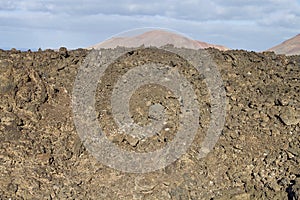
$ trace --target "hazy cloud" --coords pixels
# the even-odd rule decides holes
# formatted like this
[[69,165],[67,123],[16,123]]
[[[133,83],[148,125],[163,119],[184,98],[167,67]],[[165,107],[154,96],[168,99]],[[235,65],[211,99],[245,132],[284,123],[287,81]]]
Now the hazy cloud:
[[240,0],[214,0],[206,1],[190,0],[142,1],[134,0],[114,1],[92,0],[0,0],[0,20],[1,48],[8,47],[49,47],[56,48],[60,45],[66,45],[71,48],[90,46],[114,34],[124,30],[138,27],[151,26],[175,29],[202,41],[225,45],[231,48],[245,48],[251,50],[264,50],[300,32],[300,0],[252,0],[248,1]]

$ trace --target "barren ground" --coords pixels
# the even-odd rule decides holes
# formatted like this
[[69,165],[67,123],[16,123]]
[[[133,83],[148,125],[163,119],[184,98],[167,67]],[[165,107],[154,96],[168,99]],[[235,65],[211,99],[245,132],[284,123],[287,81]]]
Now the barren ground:
[[[123,56],[115,65],[110,67],[108,74],[99,85],[96,97],[97,101],[96,107],[99,112],[99,123],[110,140],[125,150],[145,152],[163,147],[173,137],[177,127],[176,116],[178,105],[172,98],[164,98],[168,94],[163,89],[155,86],[142,88],[131,99],[133,117],[138,123],[147,124],[147,101],[159,102],[163,105],[170,105],[169,132],[162,131],[158,134],[143,142],[122,134],[112,134],[116,128],[110,112],[102,113],[102,110],[109,110],[109,95],[117,78],[128,69],[142,63],[155,62],[176,66],[194,85],[199,99],[201,115],[199,132],[188,152],[168,167],[151,173],[139,174],[120,172],[99,163],[83,146],[76,132],[73,121],[71,103],[73,84],[78,69],[89,51],[81,49],[70,51],[62,48],[58,51],[49,50],[36,52],[4,51],[0,49],[0,199],[210,199],[217,200],[234,199],[238,200],[251,199],[300,199],[300,56],[289,57],[272,53],[258,53],[243,51],[227,51],[209,50],[222,76],[227,95],[227,115],[224,129],[214,149],[204,159],[198,159],[196,155],[200,148],[199,144],[207,128],[210,106],[207,90],[202,76],[193,74],[188,63],[172,55],[151,49],[140,50]],[[163,59],[156,60],[160,55]]]

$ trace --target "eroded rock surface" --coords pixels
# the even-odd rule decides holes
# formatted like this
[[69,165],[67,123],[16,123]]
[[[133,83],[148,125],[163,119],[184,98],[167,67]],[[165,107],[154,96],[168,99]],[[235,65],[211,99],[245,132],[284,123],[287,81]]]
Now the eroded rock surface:
[[175,66],[194,84],[199,101],[201,114],[199,132],[188,152],[175,162],[164,169],[146,174],[131,174],[118,171],[101,164],[87,151],[78,136],[74,124],[71,104],[73,84],[79,67],[89,51],[81,49],[70,51],[62,48],[58,51],[48,50],[35,52],[5,51],[0,49],[0,199],[180,199],[299,199],[300,155],[300,125],[299,121],[300,103],[300,56],[290,57],[268,53],[258,53],[243,51],[228,51],[208,50],[221,73],[227,95],[227,114],[224,129],[214,149],[203,160],[197,157],[201,142],[209,123],[210,103],[204,77],[194,72],[183,59],[153,49],[139,50],[126,55],[113,66],[108,77],[104,77],[95,96],[98,100],[96,106],[99,112],[99,123],[110,140],[125,150],[140,152],[152,151],[163,146],[173,138],[178,125],[178,103],[168,91],[153,86],[141,89],[131,100],[133,118],[137,123],[146,124],[149,105],[154,102],[169,105],[168,112],[171,116],[165,129],[148,140],[141,141],[124,134],[113,135],[116,126],[112,119],[111,112],[101,113],[103,109],[109,110],[109,92],[113,87],[113,80],[128,69],[152,60],[160,56],[159,63]]

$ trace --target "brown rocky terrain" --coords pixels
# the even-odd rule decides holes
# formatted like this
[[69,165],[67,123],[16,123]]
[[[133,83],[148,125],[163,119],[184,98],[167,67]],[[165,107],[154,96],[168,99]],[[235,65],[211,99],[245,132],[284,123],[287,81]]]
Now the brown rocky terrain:
[[220,45],[209,44],[207,43],[191,39],[188,38],[178,34],[166,31],[160,30],[151,30],[153,31],[148,31],[141,34],[129,37],[114,37],[91,47],[92,48],[98,49],[103,48],[114,48],[118,46],[123,47],[138,47],[143,45],[146,47],[154,46],[155,47],[160,47],[168,44],[172,44],[176,47],[180,48],[183,47],[183,48],[198,49],[211,48],[209,47],[215,48],[221,50],[228,50],[228,48]]
[[300,34],[299,34],[294,37],[289,39],[278,45],[267,50],[268,51],[273,51],[278,54],[295,55],[300,55]]
[[[226,91],[227,105],[225,126],[215,148],[204,158],[198,159],[197,154],[202,135],[206,131],[209,118],[209,112],[211,107],[203,77],[193,72],[187,62],[170,53],[155,49],[143,49],[135,50],[121,57],[110,69],[109,77],[104,77],[96,96],[99,113],[99,123],[113,142],[121,148],[135,152],[148,151],[163,146],[173,137],[174,133],[168,134],[163,132],[153,137],[147,142],[137,142],[123,135],[110,135],[115,127],[110,112],[100,115],[102,109],[108,108],[109,93],[119,74],[142,63],[153,62],[176,66],[194,84],[200,104],[201,115],[199,133],[187,153],[166,168],[153,172],[143,174],[125,173],[108,167],[100,163],[86,150],[78,136],[74,124],[71,104],[73,85],[79,67],[90,51],[83,49],[68,51],[64,47],[57,51],[49,50],[34,52],[21,52],[16,50],[0,51],[0,199],[190,199],[235,200],[264,199],[300,199],[300,191],[300,56],[277,55],[270,52],[260,53],[230,50],[225,52],[214,49],[208,49],[221,74]],[[165,98],[163,91],[156,90],[156,97],[142,93],[154,91],[148,88],[140,91],[142,95],[134,95],[131,105],[142,109],[141,113],[135,113],[133,108],[133,118],[142,122],[146,113],[143,99],[144,95],[150,100],[174,104],[174,100]],[[169,129],[176,130],[176,124]],[[176,111],[172,113],[176,120]]]

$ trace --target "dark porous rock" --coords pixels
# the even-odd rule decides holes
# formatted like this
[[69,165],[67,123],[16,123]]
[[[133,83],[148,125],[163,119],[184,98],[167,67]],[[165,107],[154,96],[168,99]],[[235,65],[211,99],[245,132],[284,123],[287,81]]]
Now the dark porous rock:
[[292,186],[291,195],[292,196],[294,200],[299,200],[300,198],[300,177],[299,177],[295,180],[295,184]]
[[65,58],[68,57],[68,51],[66,47],[60,47],[59,50],[59,54],[63,57]]
[[[85,49],[69,50],[63,47],[58,50],[51,49],[34,51],[0,50],[0,199],[159,199],[234,199],[238,200],[257,199],[299,199],[300,127],[299,119],[300,99],[300,56],[291,56],[277,55],[271,52],[258,53],[239,50],[219,51],[215,49],[205,50],[210,56],[214,64],[220,72],[226,94],[226,113],[225,124],[214,148],[203,159],[198,156],[212,118],[211,113],[215,106],[211,99],[207,83],[209,78],[198,72],[190,62],[170,52],[153,48],[128,49],[128,53],[121,56],[106,69],[103,77],[99,77],[95,98],[95,114],[98,124],[108,141],[122,150],[139,154],[153,152],[164,148],[176,139],[176,133],[180,130],[181,104],[183,100],[177,98],[173,91],[157,84],[149,84],[139,87],[129,99],[129,112],[134,122],[141,126],[146,126],[156,120],[152,105],[158,104],[164,107],[166,119],[161,130],[156,131],[150,138],[134,137],[120,129],[113,115],[111,96],[120,78],[126,77],[127,72],[145,64],[154,63],[170,67],[165,72],[176,71],[190,83],[195,93],[195,97],[199,104],[199,122],[196,135],[192,144],[184,154],[165,168],[147,173],[128,173],[111,168],[98,161],[80,139],[74,122],[73,103],[73,87],[78,71],[92,51]],[[184,145],[177,143],[176,149]],[[186,48],[179,51],[186,52]],[[86,134],[90,133],[86,127]],[[110,54],[111,58],[117,55]]]

